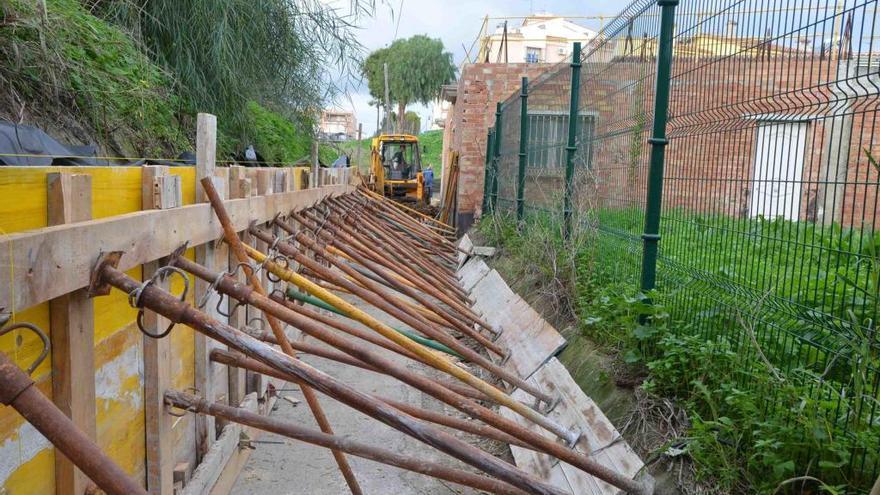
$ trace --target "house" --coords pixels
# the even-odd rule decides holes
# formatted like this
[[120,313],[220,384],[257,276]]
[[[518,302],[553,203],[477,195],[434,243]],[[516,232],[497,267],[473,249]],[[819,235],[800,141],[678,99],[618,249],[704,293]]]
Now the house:
[[343,141],[356,138],[357,132],[357,123],[356,118],[353,112],[330,109],[324,109],[321,113],[321,119],[319,125],[319,133],[323,138],[335,141]]
[[595,31],[575,23],[563,17],[547,13],[537,13],[524,18],[520,26],[512,27],[506,22],[498,25],[493,33],[482,38],[478,60],[485,63],[558,63],[570,57],[572,43],[578,41],[586,44],[598,36]]

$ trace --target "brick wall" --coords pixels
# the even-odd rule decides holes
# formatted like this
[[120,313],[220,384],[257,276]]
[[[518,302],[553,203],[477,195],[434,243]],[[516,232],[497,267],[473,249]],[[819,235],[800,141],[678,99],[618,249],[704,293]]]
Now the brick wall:
[[514,92],[519,91],[522,77],[535,78],[550,66],[546,64],[465,64],[459,77],[456,102],[449,110],[444,135],[444,151],[458,151],[460,174],[457,197],[460,229],[462,221],[468,224],[479,211],[482,202],[487,129],[494,124],[494,113],[496,103],[505,99]]
[[[873,86],[853,79],[854,72],[838,73],[838,60],[793,57],[764,60],[742,58],[717,61],[678,58],[673,69],[668,147],[664,185],[664,207],[743,217],[750,214],[759,126],[772,122],[799,122],[797,129],[805,134],[798,218],[806,220],[855,226],[872,225],[879,212],[878,171],[868,160],[865,149],[880,157],[880,145],[872,138],[877,129],[878,97],[858,89]],[[595,116],[597,138],[589,156],[579,156],[575,163],[592,162],[592,169],[579,169],[578,204],[596,207],[641,207],[644,202],[654,84],[650,76],[642,83],[637,82],[655,69],[655,61],[631,61],[612,64],[585,64],[582,76],[581,110]],[[487,127],[494,124],[494,104],[517,92],[523,74],[533,80],[546,66],[484,64],[465,67],[459,82],[458,99],[447,123],[450,135],[445,145],[460,152],[459,213],[478,215],[482,199]],[[564,71],[529,95],[529,109],[567,112],[568,71]],[[531,182],[527,174],[526,196],[529,201],[544,199],[549,205],[560,200],[553,193],[562,187],[558,174],[549,173]],[[844,107],[839,101],[848,99],[853,102]],[[833,84],[849,78],[848,85]]]

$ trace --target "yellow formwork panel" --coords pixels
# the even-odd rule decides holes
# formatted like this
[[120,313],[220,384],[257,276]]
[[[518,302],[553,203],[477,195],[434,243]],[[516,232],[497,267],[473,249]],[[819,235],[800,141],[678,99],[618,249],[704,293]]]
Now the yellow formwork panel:
[[[134,322],[137,311],[129,307],[126,295],[115,291],[94,300],[97,430],[99,446],[136,479],[144,480],[145,464],[145,444],[143,394],[143,339]],[[133,212],[141,210],[141,167],[0,167],[0,235],[45,227],[47,220],[47,174],[57,171],[92,175],[92,212],[95,219]],[[10,408],[0,408],[0,492],[8,495],[41,494],[54,494],[54,452],[50,445]],[[173,386],[183,389],[194,385],[194,339],[191,329],[180,327],[171,334]],[[0,338],[0,351],[14,358],[20,366],[26,366],[40,351],[40,341],[26,332],[14,333]],[[169,174],[181,176],[183,204],[193,204],[195,199],[195,167],[170,167]],[[14,321],[31,321],[49,332],[49,304],[42,304],[14,314]],[[47,359],[32,375],[40,389],[51,397],[51,359]],[[130,276],[140,279],[142,271],[140,266],[127,271]],[[175,429],[186,430],[192,428],[189,420],[176,424]],[[182,289],[182,283],[176,280],[172,288],[177,292]],[[185,439],[189,436],[176,431],[175,437]],[[0,270],[11,271],[16,267],[2,266]],[[186,253],[192,259],[193,249]],[[5,278],[0,272],[0,283]]]
[[296,167],[293,167],[293,176],[294,186],[293,190],[297,191],[305,189],[308,187],[308,180],[311,169],[311,167],[305,166],[300,166]]

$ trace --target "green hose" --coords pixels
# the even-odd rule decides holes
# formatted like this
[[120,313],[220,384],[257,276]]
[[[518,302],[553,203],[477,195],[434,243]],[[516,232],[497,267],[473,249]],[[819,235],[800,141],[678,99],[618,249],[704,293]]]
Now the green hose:
[[[297,300],[331,312],[342,316],[349,317],[334,306],[308,294],[302,293],[292,288],[288,288],[286,294],[289,298]],[[443,344],[421,336],[412,332],[396,328],[394,330],[412,340],[425,346],[445,353],[456,357],[461,358],[461,355]]]

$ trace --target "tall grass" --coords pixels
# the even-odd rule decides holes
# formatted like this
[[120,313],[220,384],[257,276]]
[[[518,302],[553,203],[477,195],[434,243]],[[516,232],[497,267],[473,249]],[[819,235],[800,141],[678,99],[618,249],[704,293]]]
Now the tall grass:
[[[736,219],[669,211],[664,218],[667,226],[659,269],[660,284],[647,300],[638,290],[640,239],[620,233],[638,231],[632,211],[603,210],[596,212],[606,230],[584,229],[569,250],[560,249],[558,221],[543,213],[530,215],[520,230],[506,214],[482,220],[479,230],[502,248],[502,257],[493,264],[506,276],[534,278],[530,287],[551,287],[563,293],[555,299],[572,301],[574,321],[582,334],[619,357],[620,364],[645,377],[642,390],[652,396],[674,399],[686,412],[691,425],[685,436],[669,440],[691,457],[701,479],[719,493],[863,493],[880,473],[880,347],[876,332],[877,282],[880,277],[880,265],[874,232],[781,221],[752,224]],[[831,248],[821,256],[799,253],[791,263],[793,247],[807,236],[813,243]],[[574,275],[562,284],[552,282],[567,265],[574,264]],[[780,281],[765,286],[751,273],[771,274]],[[730,229],[751,233],[736,243],[730,242]],[[669,442],[653,454],[663,456]],[[652,324],[639,324],[646,313]]]
[[87,0],[92,12],[124,27],[142,44],[156,61],[173,75],[176,91],[184,97],[193,111],[207,111],[217,114],[235,137],[246,139],[250,126],[245,110],[249,101],[254,101],[308,126],[327,98],[338,90],[358,70],[362,49],[352,23],[360,16],[372,13],[374,0],[353,0],[347,12],[343,12],[316,0]]

